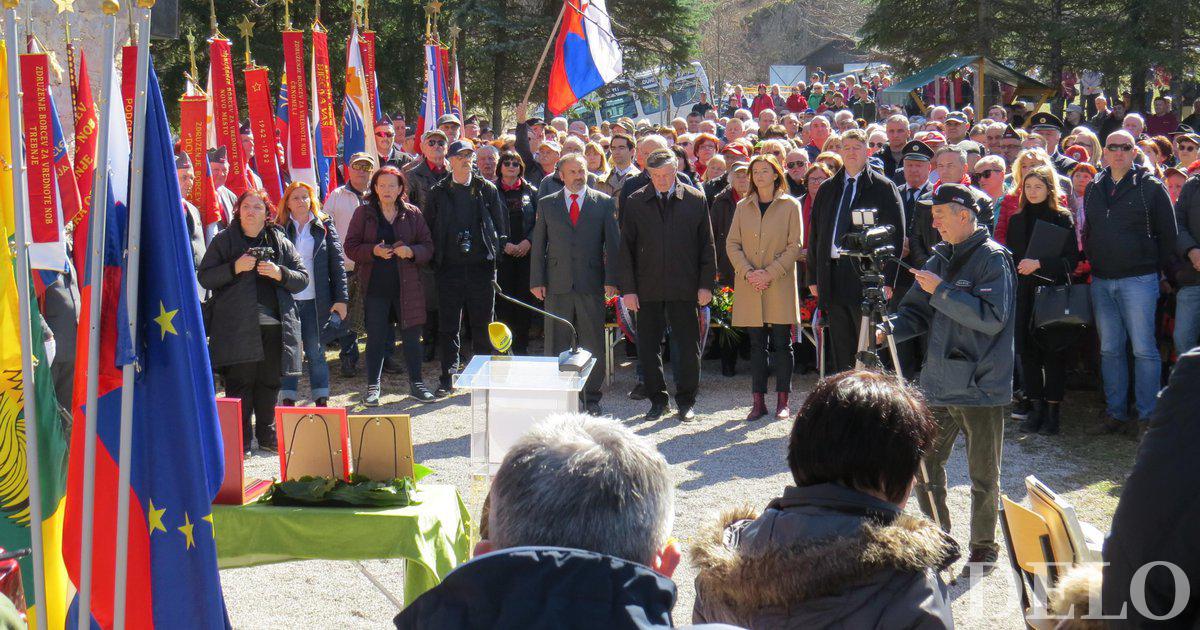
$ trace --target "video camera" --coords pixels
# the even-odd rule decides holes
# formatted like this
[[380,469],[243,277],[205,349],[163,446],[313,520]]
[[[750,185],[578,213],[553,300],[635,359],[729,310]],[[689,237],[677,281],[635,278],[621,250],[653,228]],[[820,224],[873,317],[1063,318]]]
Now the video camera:
[[841,246],[843,254],[868,262],[875,266],[896,256],[896,250],[892,242],[895,232],[895,227],[891,225],[876,225],[878,210],[873,208],[852,210],[852,223],[854,229],[843,236]]

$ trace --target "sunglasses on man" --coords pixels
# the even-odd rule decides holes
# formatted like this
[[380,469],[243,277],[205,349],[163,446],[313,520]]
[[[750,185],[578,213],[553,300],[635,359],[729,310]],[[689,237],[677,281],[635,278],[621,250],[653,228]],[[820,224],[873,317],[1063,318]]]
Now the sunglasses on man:
[[1003,173],[1004,171],[1000,169],[986,169],[978,172],[976,175],[981,179],[989,177],[992,173]]
[[426,141],[427,146],[434,147],[442,147],[446,146],[446,141],[444,140],[431,139]]
[[882,148],[884,147],[886,143],[880,142],[870,142],[869,144],[868,142],[868,147],[872,149],[877,149]]
[[793,169],[803,167],[808,165],[808,163],[802,160],[795,161],[791,161],[786,163],[786,168],[790,170]]
[[1128,152],[1134,150],[1134,144],[1124,143],[1122,144],[1109,144],[1105,146],[1106,150],[1117,152]]

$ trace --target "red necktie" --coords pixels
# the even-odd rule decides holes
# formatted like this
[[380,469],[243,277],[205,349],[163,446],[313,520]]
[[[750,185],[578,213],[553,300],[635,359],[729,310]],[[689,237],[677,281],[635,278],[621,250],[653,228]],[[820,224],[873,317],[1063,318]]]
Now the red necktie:
[[577,194],[570,194],[571,202],[569,209],[569,214],[571,222],[574,227],[577,224],[580,212],[580,207],[577,200],[578,196]]

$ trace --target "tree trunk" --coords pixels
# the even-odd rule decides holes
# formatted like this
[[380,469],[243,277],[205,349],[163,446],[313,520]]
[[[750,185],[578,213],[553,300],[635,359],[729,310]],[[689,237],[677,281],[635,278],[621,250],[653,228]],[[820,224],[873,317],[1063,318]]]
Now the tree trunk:
[[1129,106],[1129,112],[1143,112],[1145,108],[1145,100],[1147,85],[1147,76],[1148,65],[1146,61],[1147,49],[1147,38],[1143,29],[1148,28],[1144,19],[1144,6],[1140,0],[1131,0],[1128,10],[1129,24],[1133,42],[1135,54],[1130,56],[1130,73],[1131,95]]
[[494,57],[493,68],[491,114],[492,128],[497,137],[501,136],[504,130],[502,116],[503,92],[503,87],[504,83],[502,77],[506,61],[506,53],[502,52],[498,52]]
[[[1051,112],[1060,118],[1064,116],[1063,73],[1063,55],[1062,34],[1060,28],[1053,28],[1051,34],[1048,62],[1047,66],[1051,81],[1051,87],[1055,90],[1055,94],[1051,101]],[[1062,24],[1063,0],[1054,0],[1052,4],[1052,24],[1058,25]]]

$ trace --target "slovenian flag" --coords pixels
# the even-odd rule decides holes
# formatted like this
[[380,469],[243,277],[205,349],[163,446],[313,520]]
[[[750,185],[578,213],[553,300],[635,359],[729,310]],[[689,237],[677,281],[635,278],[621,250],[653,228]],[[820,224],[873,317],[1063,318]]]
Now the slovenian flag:
[[555,58],[551,70],[549,83],[548,108],[552,114],[557,115],[569,108],[583,97],[615,79],[622,73],[622,53],[612,30],[604,0],[564,0],[565,6],[563,20],[555,43]]

